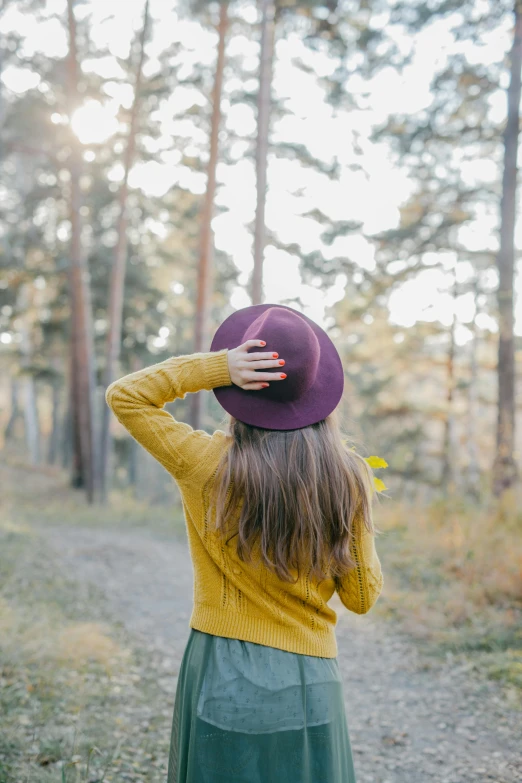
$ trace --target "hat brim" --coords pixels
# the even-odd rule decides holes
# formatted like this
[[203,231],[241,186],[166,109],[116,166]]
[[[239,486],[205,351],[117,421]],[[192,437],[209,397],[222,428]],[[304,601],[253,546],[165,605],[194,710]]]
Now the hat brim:
[[[326,418],[337,406],[341,399],[344,388],[344,374],[340,357],[331,339],[322,328],[302,313],[298,313],[312,328],[319,342],[320,348],[320,362],[316,378],[312,386],[295,401],[277,400],[263,395],[263,390],[244,390],[236,385],[217,387],[213,391],[218,401],[228,414],[241,421],[259,428],[275,430],[288,430],[299,429],[316,423]],[[263,304],[248,307],[237,311],[228,317],[218,328],[213,338],[210,351],[235,348],[243,342],[243,336],[250,324],[266,310],[272,307],[282,307],[293,312],[297,312],[293,308],[271,304]]]

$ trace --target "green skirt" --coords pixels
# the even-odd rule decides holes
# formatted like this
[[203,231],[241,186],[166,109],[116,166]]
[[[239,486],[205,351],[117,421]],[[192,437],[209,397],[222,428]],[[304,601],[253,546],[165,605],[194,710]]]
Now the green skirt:
[[206,634],[192,628],[180,668],[175,701],[167,783],[356,783],[346,718],[341,677],[337,659],[300,655],[262,645]]

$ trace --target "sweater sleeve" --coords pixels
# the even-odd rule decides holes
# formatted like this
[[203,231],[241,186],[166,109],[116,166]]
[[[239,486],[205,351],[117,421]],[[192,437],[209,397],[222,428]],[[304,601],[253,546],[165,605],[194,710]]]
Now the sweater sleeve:
[[358,614],[363,614],[368,612],[376,602],[381,593],[384,581],[380,562],[375,545],[375,536],[369,532],[361,518],[357,516],[354,521],[354,536],[351,548],[351,552],[356,564],[342,579],[338,581],[336,589],[343,604],[346,608]]
[[175,357],[126,376],[110,385],[106,392],[106,401],[120,422],[129,432],[153,457],[157,459],[176,480],[186,478],[204,459],[213,437],[201,430],[195,430],[189,425],[178,421],[162,407],[167,403],[184,397],[186,393],[207,390],[231,384],[226,349],[220,352],[204,353]]

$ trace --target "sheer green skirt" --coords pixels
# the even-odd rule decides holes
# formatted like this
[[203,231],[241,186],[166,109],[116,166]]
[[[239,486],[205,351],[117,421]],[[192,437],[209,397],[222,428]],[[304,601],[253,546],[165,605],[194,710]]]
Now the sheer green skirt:
[[356,783],[344,703],[341,677],[336,659],[299,655],[262,645],[214,636],[191,629],[180,670],[175,701],[169,759],[168,783]]

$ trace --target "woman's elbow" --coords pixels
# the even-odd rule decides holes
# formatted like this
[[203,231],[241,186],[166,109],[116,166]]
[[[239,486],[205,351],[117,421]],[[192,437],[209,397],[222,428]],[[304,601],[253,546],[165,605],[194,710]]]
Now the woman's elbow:
[[363,615],[368,613],[372,609],[376,602],[377,598],[373,599],[366,599],[365,601],[361,601],[359,604],[348,607],[350,610],[359,615]]
[[361,613],[362,614],[368,613],[373,607],[376,603],[380,596],[382,592],[384,581],[382,573],[380,573],[374,582],[370,586],[365,604]]
[[382,591],[383,585],[383,577],[381,573],[375,580],[369,583],[367,589],[357,593],[357,597],[355,597],[354,592],[346,593],[340,592],[339,594],[342,602],[347,609],[359,615],[367,614],[373,607],[376,603]]
[[121,390],[120,386],[119,381],[115,381],[108,386],[105,393],[105,399],[107,404],[112,411],[116,412],[118,405],[118,401],[121,395],[120,394]]

